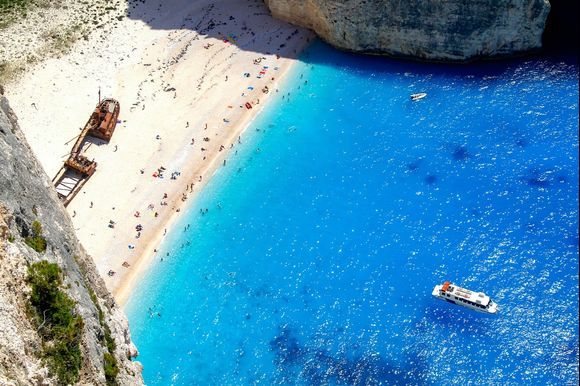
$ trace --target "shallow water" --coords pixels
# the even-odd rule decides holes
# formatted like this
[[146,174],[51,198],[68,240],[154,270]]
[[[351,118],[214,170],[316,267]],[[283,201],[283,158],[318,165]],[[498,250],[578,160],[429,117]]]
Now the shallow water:
[[[429,65],[344,54],[317,42],[304,53],[282,94],[276,95],[269,108],[249,127],[245,142],[199,196],[166,241],[155,264],[135,291],[126,308],[148,385],[329,384],[574,384],[578,383],[578,66],[564,61],[541,58],[466,66]],[[490,295],[501,307],[494,318],[442,302],[430,296],[434,285],[446,280]],[[410,93],[428,92],[426,99],[411,103]]]

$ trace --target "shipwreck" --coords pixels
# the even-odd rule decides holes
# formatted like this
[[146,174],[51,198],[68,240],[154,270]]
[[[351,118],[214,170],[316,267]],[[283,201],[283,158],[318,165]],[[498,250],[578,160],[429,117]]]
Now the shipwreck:
[[84,144],[88,136],[94,137],[109,142],[114,132],[117,123],[120,110],[120,106],[119,102],[111,98],[106,98],[99,102],[75,142],[69,156],[53,179],[53,183],[57,191],[59,197],[66,207],[96,170],[97,162],[93,160],[89,160],[86,156],[82,155]]

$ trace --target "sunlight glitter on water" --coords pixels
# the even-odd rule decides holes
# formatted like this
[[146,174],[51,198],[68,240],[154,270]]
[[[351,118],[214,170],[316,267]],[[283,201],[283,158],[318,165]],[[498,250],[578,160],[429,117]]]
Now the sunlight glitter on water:
[[[578,379],[578,89],[577,66],[548,59],[523,60],[457,67],[402,62],[344,54],[317,42],[305,52],[286,89],[251,126],[252,135],[225,169],[220,171],[180,221],[191,226],[185,233],[179,225],[162,248],[169,257],[155,264],[127,306],[133,334],[141,353],[147,384],[379,384],[522,384],[575,384]],[[438,301],[430,295],[434,285],[446,280],[489,294],[500,304],[500,315],[490,317]],[[428,96],[412,103],[409,94],[424,91]]]

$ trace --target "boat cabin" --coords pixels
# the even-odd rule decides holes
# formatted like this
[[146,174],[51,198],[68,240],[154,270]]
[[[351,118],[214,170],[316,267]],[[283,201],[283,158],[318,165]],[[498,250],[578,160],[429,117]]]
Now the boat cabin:
[[489,305],[491,300],[489,296],[479,292],[475,292],[456,286],[451,283],[446,281],[441,288],[440,292],[440,296],[447,300],[451,300],[455,302],[459,302],[468,305],[479,308],[484,309]]
[[95,161],[90,160],[84,156],[81,155],[71,156],[71,157],[65,161],[65,166],[75,170],[82,174],[84,176],[91,176],[95,172],[97,164]]
[[111,98],[107,98],[100,102],[95,109],[87,123],[89,127],[89,135],[102,139],[108,142],[111,138],[115,129],[120,109],[119,102]]

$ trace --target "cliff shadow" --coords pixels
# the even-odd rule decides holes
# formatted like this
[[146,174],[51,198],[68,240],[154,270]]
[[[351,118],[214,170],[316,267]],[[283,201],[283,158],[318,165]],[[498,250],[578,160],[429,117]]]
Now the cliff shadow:
[[543,36],[543,42],[544,52],[553,55],[563,56],[578,63],[579,45],[579,27],[580,23],[579,10],[579,1],[555,0],[550,0],[551,8],[546,24],[545,30]]
[[554,22],[563,11],[556,9],[551,12],[543,50],[523,54],[518,57],[497,57],[469,62],[444,63],[419,61],[412,58],[370,55],[343,51],[341,55],[317,55],[314,49],[301,55],[297,47],[316,39],[311,31],[274,18],[263,0],[127,0],[127,17],[134,20],[140,20],[155,30],[176,30],[197,32],[190,37],[179,33],[170,34],[169,40],[183,43],[185,39],[207,41],[202,47],[208,48],[216,44],[233,44],[244,51],[254,52],[259,55],[272,54],[294,58],[298,56],[302,62],[339,66],[348,66],[356,63],[357,67],[370,68],[374,71],[392,71],[398,69],[426,75],[434,72],[469,75],[475,72],[489,76],[498,75],[510,64],[523,60],[531,56],[540,57],[577,64],[577,56],[567,51],[555,50],[552,41],[560,41],[563,35],[570,37],[568,30],[563,27],[554,32]]
[[185,37],[179,33],[170,34],[169,39],[175,42],[184,42],[184,39],[207,41],[202,47],[208,48],[215,44],[234,44],[242,50],[254,52],[260,55],[269,54],[276,54],[282,57],[295,57],[300,53],[298,48],[302,43],[312,39],[314,35],[307,30],[273,18],[263,0],[167,0],[127,0],[127,17],[134,20],[140,20],[147,24],[150,28],[158,30],[169,30],[196,31],[195,35]]
[[520,65],[529,66],[530,61],[538,60],[547,64],[551,63],[557,65],[564,63],[568,65],[578,66],[577,56],[561,51],[555,52],[550,49],[528,53],[524,55],[509,57],[498,57],[478,60],[471,62],[455,62],[447,63],[416,60],[412,58],[370,55],[338,50],[318,38],[311,44],[311,48],[302,53],[299,58],[302,62],[332,67],[363,74],[399,74],[430,78],[440,76],[447,78],[457,77],[477,80],[486,77],[501,77]]

